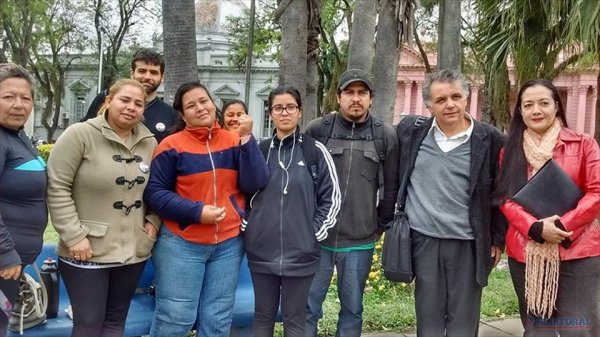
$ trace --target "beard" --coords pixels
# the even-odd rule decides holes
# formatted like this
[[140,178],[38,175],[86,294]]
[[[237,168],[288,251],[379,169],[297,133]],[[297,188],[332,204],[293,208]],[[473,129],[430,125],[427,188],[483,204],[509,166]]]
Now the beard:
[[146,94],[151,94],[157,91],[157,90],[160,85],[160,83],[153,85],[149,87],[144,87]]

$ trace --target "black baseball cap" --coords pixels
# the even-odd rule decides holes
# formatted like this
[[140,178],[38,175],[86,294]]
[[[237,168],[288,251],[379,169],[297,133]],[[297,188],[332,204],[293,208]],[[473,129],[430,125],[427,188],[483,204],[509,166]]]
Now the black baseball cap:
[[373,92],[373,86],[370,78],[370,74],[365,71],[361,69],[349,69],[343,73],[340,77],[338,88],[338,91],[344,90],[349,84],[356,82],[363,82],[368,88],[370,92]]

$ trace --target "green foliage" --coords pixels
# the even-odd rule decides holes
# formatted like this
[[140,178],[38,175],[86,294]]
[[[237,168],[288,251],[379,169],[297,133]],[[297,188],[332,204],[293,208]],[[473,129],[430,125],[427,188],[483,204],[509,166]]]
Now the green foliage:
[[[540,77],[552,79],[559,74],[555,66],[558,54],[568,46],[565,36],[570,6],[567,2],[564,6],[548,6],[544,0],[517,0],[508,2],[493,0],[475,0],[479,21],[475,43],[486,75],[486,96],[489,101],[493,119],[498,124],[508,124],[510,117],[508,105],[510,87],[508,81],[508,63],[510,59],[514,65],[515,81],[517,86],[529,79]],[[569,63],[576,59],[568,59]]]
[[[272,1],[260,1],[261,6],[257,6],[254,29],[253,42],[253,58],[256,60],[280,60],[279,46],[281,39],[281,30],[279,25],[273,22],[273,18],[276,4]],[[240,71],[244,71],[246,67],[246,61],[248,53],[248,36],[250,24],[250,15],[249,10],[245,10],[242,16],[228,16],[226,20],[225,28],[233,45],[229,51],[228,60],[229,65],[234,69]]]
[[55,229],[54,228],[51,221],[49,220],[46,227],[44,234],[44,243],[48,243],[57,244],[59,240],[59,236]]
[[46,163],[47,161],[51,151],[52,151],[54,145],[52,144],[41,144],[43,145],[39,145],[37,148],[39,155],[43,158]]
[[581,43],[588,51],[595,53],[600,53],[600,2],[593,0],[578,0],[573,1],[569,11],[566,33],[566,38],[570,41],[577,43]]

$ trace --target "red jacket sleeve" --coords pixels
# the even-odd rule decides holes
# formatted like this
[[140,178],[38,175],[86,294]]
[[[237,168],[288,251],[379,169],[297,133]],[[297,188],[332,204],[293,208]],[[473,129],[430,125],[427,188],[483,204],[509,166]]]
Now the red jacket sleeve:
[[560,220],[565,227],[567,231],[571,231],[576,230],[591,223],[600,216],[600,148],[593,138],[584,137],[582,141],[582,153],[580,159],[584,162],[580,165],[581,169],[579,173],[582,176],[579,181],[583,180],[583,186],[581,186],[584,192],[584,196],[580,200],[576,208],[563,215]]

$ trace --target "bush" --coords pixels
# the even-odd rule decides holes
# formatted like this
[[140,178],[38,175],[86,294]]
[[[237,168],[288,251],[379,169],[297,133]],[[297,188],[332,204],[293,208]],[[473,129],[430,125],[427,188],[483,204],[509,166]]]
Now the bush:
[[37,149],[40,155],[44,160],[46,163],[48,160],[48,158],[53,148],[53,144],[42,144],[37,147]]

